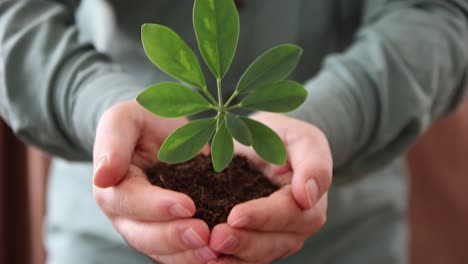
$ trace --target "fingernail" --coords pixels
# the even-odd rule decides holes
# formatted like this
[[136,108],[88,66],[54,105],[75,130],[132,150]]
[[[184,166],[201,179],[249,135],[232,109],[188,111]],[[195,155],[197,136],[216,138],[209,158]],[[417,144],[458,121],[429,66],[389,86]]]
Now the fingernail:
[[218,248],[215,250],[222,252],[223,252],[229,251],[235,249],[235,247],[239,244],[239,240],[235,237],[231,235],[226,240],[222,242]]
[[192,246],[198,248],[206,245],[204,241],[201,238],[192,228],[187,228],[182,234],[182,239],[187,245]]
[[106,155],[101,155],[103,156],[99,157],[97,165],[95,171],[96,172],[102,167],[106,165],[107,165],[108,161],[108,156]]
[[205,247],[197,249],[196,248],[195,253],[204,261],[208,261],[216,259],[217,257],[213,251],[209,248],[208,247]]
[[309,201],[310,207],[313,207],[317,201],[318,199],[318,187],[315,181],[316,180],[310,179],[306,184],[306,190]]
[[246,216],[244,217],[243,217],[237,220],[231,224],[231,227],[240,228],[247,226],[250,221],[250,218]]
[[179,204],[173,204],[169,209],[170,213],[175,217],[180,218],[184,218],[191,217],[192,215],[189,210]]

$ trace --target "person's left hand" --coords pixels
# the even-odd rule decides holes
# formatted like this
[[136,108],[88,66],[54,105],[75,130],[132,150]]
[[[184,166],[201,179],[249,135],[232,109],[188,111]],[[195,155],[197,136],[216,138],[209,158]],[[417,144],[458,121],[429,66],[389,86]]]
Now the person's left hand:
[[276,131],[285,144],[288,156],[288,163],[283,166],[272,165],[259,158],[252,149],[241,145],[236,145],[236,153],[246,156],[253,164],[275,183],[284,187],[267,197],[253,200],[235,206],[230,213],[227,223],[215,226],[211,233],[210,244],[211,249],[225,255],[211,263],[235,264],[265,263],[294,254],[301,248],[304,241],[322,227],[326,220],[327,194],[332,178],[332,159],[328,143],[323,133],[317,128],[307,123],[280,114],[260,113],[251,117],[265,124]]

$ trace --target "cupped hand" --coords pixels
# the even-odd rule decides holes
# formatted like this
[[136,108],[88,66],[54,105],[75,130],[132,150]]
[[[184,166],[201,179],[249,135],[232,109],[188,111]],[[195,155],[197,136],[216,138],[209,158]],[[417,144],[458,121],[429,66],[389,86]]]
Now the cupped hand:
[[187,122],[187,119],[165,119],[157,117],[143,108],[135,101],[129,101],[114,106],[104,113],[98,124],[93,156],[95,169],[94,184],[94,197],[100,207],[110,220],[115,228],[123,237],[129,245],[142,252],[160,263],[205,263],[216,258],[216,254],[208,247],[210,232],[206,223],[200,220],[191,218],[195,212],[195,205],[191,198],[184,194],[168,190],[151,185],[144,174],[144,170],[157,163],[157,153],[161,144],[168,135],[178,127]]
[[250,161],[268,177],[282,188],[268,197],[253,200],[235,206],[230,213],[227,223],[215,226],[210,236],[210,247],[216,252],[224,255],[220,258],[209,263],[269,263],[274,260],[288,256],[298,251],[302,246],[304,241],[322,227],[326,220],[327,194],[332,178],[332,160],[328,142],[322,132],[317,128],[307,123],[280,114],[258,113],[251,117],[267,125],[277,133],[285,144],[288,156],[288,163],[283,166],[272,165],[259,158],[252,149],[239,145],[235,146],[237,153],[248,157]]

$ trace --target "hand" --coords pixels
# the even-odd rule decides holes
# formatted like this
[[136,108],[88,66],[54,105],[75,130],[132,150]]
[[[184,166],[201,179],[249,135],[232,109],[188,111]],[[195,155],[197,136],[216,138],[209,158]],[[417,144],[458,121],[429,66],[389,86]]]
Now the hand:
[[332,159],[327,140],[320,130],[309,124],[283,115],[266,113],[260,113],[251,117],[274,129],[286,145],[288,157],[288,163],[283,166],[272,165],[259,158],[252,149],[236,144],[236,152],[245,156],[274,182],[283,186],[280,190],[267,197],[246,202],[235,206],[230,213],[227,223],[215,226],[212,232],[210,240],[210,247],[217,252],[227,255],[209,263],[224,263],[228,264],[241,263],[269,263],[276,259],[288,256],[296,252],[301,248],[304,241],[323,226],[326,220],[327,192],[331,184],[332,174]]
[[161,263],[203,263],[216,258],[216,254],[207,246],[210,234],[208,227],[204,221],[191,218],[195,212],[195,205],[191,198],[184,194],[168,190],[151,185],[144,174],[144,170],[157,162],[157,152],[164,139],[176,128],[187,122],[187,119],[164,119],[158,117],[142,108],[135,100],[116,105],[104,113],[98,125],[94,150],[94,164],[95,168],[94,185],[94,195],[97,203],[110,220],[115,228],[131,246]]

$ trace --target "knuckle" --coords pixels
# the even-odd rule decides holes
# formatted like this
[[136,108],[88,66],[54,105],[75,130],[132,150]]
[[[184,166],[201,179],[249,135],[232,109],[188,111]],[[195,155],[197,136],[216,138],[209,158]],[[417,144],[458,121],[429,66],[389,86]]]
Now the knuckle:
[[280,258],[285,258],[290,256],[293,255],[298,252],[302,249],[304,244],[303,240],[300,240],[297,244],[284,255]]
[[117,224],[115,225],[118,232],[124,239],[129,246],[137,250],[145,253],[144,250],[145,249],[144,246],[143,242],[137,237],[136,233],[132,232],[124,227],[120,226]]
[[229,254],[237,256],[241,258],[251,258],[257,254],[258,254],[258,245],[252,243],[252,240],[243,238],[241,236],[240,241],[242,241],[236,245],[238,246],[236,246],[230,250]]
[[304,230],[304,233],[308,235],[316,233],[319,230],[326,224],[326,215],[324,214],[320,214],[322,215],[317,216],[310,224],[306,230]]
[[317,230],[321,228],[326,224],[327,218],[326,214],[322,214],[318,217],[317,222]]
[[314,169],[313,174],[313,178],[316,182],[320,193],[324,193],[330,188],[332,179],[332,172],[331,168],[327,168],[327,167],[322,166]]
[[313,126],[309,126],[311,129],[311,133],[315,139],[321,142],[326,142],[328,146],[328,140],[325,134],[321,129],[317,127],[312,125]]
[[151,258],[161,264],[178,264],[176,256],[172,255],[167,255],[163,256],[153,255]]
[[119,194],[115,194],[114,197],[114,202],[115,206],[113,207],[114,213],[120,215],[124,212],[127,212],[127,214],[132,215],[133,215],[133,211],[131,206],[129,206],[129,200],[127,196],[125,195]]
[[94,188],[94,189],[93,193],[94,199],[99,206],[103,209],[103,208],[105,204],[105,200],[103,190]]
[[294,254],[300,251],[300,249],[301,251],[304,245],[304,241],[302,239],[301,241],[297,243],[297,245],[293,249],[291,253],[292,254]]
[[153,256],[150,257],[154,260],[161,264],[181,264],[179,263],[188,264],[203,264],[207,262],[201,260],[200,257],[198,257],[194,251],[186,251],[184,252],[167,255]]
[[111,205],[110,200],[110,194],[108,189],[97,189],[95,188],[93,192],[93,195],[95,200],[98,205],[103,211],[107,215],[109,214]]
[[165,263],[162,257],[158,255],[151,255],[150,257],[152,260],[157,262],[158,263],[164,264]]
[[280,240],[272,247],[270,249],[266,256],[270,258],[270,262],[276,259],[280,259],[282,258],[290,252],[297,243],[295,239],[289,238],[285,238],[287,239]]
[[[274,228],[276,229],[280,229],[284,228],[287,224],[287,221],[279,221],[283,219],[282,218],[278,218],[277,215],[275,215],[270,213],[266,213],[261,217],[255,217],[258,218],[254,221],[256,221],[259,227],[268,228],[266,229],[271,228],[279,225],[279,227]],[[254,217],[251,218],[255,219]]]
[[128,179],[138,178],[143,176],[144,174],[143,170],[136,166],[131,165],[128,170],[126,177]]
[[[300,209],[296,209],[287,217],[282,217],[278,218],[277,215],[273,215],[276,216],[272,220],[280,223],[279,230],[287,230],[296,229],[298,223],[301,218],[299,217],[298,213],[302,212],[298,210]],[[293,196],[291,195],[283,198],[280,204],[282,204],[287,208],[294,209],[292,208],[297,208],[297,204]]]
[[249,262],[258,263],[269,263],[277,259],[281,258],[290,252],[297,243],[297,239],[288,238],[283,239],[278,239],[273,243],[269,244],[259,247],[251,246],[245,249],[245,257]]
[[170,224],[164,231],[161,238],[163,242],[175,251],[181,251],[186,250],[186,248],[181,238],[182,229],[174,224]]
[[127,196],[120,193],[113,187],[112,188],[104,189],[94,190],[93,194],[96,202],[106,215],[113,215],[118,216],[116,215],[131,214],[132,212],[132,208],[129,204],[129,199]]
[[282,240],[281,239],[276,249],[278,253],[279,252],[283,249],[287,250],[287,252],[293,250],[298,243],[299,242],[299,238],[295,235],[292,235]]

